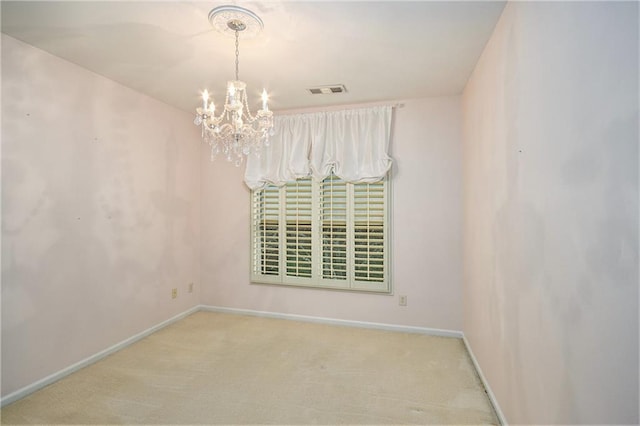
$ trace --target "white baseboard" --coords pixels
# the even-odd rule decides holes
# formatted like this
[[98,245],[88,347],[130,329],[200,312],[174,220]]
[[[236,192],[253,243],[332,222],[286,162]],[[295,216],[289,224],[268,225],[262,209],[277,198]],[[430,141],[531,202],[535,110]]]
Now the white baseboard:
[[498,402],[487,381],[474,354],[468,341],[464,335],[463,337],[463,341],[469,355],[484,387],[496,414],[501,425],[507,426],[508,424],[506,419],[499,406]]
[[1,407],[16,401],[40,389],[59,380],[124,348],[171,324],[184,318],[199,310],[199,305],[190,309],[145,330],[112,346],[59,371],[20,389],[2,398],[0,402]]
[[200,305],[200,309],[205,311],[246,315],[280,319],[292,320],[325,324],[364,328],[375,329],[390,331],[414,333],[445,337],[463,338],[463,333],[459,331],[412,326],[406,326],[390,324],[359,321],[347,320],[292,314],[232,308],[204,305]]

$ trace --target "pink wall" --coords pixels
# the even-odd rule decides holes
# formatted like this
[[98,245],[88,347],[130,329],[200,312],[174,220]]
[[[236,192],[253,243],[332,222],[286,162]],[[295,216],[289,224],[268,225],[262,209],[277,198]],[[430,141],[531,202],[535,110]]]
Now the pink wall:
[[[2,34],[2,393],[3,397],[196,305],[199,299],[200,208],[199,135],[191,116]],[[187,293],[188,282],[196,283],[196,293]],[[172,287],[179,288],[179,298],[171,300]]]
[[506,8],[463,94],[464,184],[464,331],[508,422],[516,424],[638,424],[638,4],[609,2],[510,2]]
[[[242,181],[243,171],[219,159],[211,165],[207,149],[202,151],[202,274],[203,280],[202,303],[208,305],[351,320],[458,330],[462,327],[461,272],[462,259],[461,222],[461,114],[459,96],[405,101],[403,107],[396,109],[391,149],[394,161],[392,184],[392,276],[393,296],[249,284],[249,191]],[[399,307],[397,295],[408,295],[408,307]]]

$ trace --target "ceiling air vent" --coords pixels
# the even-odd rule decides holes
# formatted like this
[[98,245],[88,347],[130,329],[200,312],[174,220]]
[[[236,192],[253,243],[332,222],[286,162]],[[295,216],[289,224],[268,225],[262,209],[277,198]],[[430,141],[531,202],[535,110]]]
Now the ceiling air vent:
[[311,94],[316,95],[327,94],[331,94],[346,93],[347,91],[345,86],[340,84],[340,85],[321,86],[307,89]]

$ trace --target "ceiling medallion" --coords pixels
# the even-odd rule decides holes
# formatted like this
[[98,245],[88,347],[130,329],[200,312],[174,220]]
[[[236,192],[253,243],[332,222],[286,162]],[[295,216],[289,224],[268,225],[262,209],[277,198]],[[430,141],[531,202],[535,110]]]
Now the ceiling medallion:
[[210,23],[217,31],[234,38],[237,24],[240,32],[241,39],[251,39],[256,37],[262,30],[264,26],[260,17],[250,10],[240,7],[231,5],[227,5],[214,8],[209,12],[208,19]]

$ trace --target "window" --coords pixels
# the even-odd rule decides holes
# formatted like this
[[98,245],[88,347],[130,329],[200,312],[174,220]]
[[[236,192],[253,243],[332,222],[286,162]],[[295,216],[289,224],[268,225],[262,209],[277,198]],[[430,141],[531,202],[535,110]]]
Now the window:
[[251,282],[382,292],[390,292],[389,267],[389,251],[388,178],[379,182],[350,184],[332,175],[320,182],[305,178],[290,182],[281,187],[271,186],[252,191],[251,268]]

